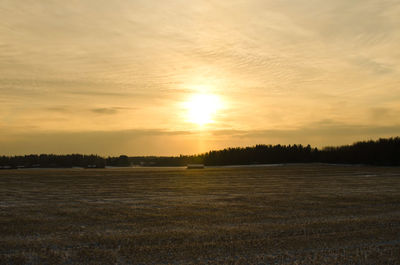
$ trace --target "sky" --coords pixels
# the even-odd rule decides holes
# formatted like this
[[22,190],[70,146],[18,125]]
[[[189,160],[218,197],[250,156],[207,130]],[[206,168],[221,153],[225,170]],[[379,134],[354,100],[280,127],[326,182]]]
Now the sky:
[[[0,0],[0,155],[11,155],[47,153],[78,153],[108,155],[172,155],[200,153],[227,147],[250,146],[257,144],[310,144],[318,147],[348,144],[359,141],[400,135],[400,0],[210,0],[206,1],[168,0],[72,0],[68,1],[48,0]],[[195,115],[207,115],[204,124],[196,123]]]

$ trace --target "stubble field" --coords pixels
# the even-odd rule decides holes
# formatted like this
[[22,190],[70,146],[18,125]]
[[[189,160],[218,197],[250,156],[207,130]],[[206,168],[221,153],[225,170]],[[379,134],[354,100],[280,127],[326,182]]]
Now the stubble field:
[[213,168],[198,170],[188,170],[181,168],[139,168],[86,170],[82,169],[20,170],[0,171],[0,264],[400,264],[400,168],[320,165],[286,165],[284,166]]

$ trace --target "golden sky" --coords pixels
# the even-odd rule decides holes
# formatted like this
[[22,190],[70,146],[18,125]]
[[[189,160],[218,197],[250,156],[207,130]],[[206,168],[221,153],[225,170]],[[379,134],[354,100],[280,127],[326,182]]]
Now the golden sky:
[[0,154],[55,153],[95,153],[103,155],[169,155],[197,153],[219,148],[260,144],[308,144],[322,146],[353,143],[353,141],[400,135],[400,2],[396,0],[222,0],[195,1],[181,0],[72,0],[68,1],[46,0],[0,0]]

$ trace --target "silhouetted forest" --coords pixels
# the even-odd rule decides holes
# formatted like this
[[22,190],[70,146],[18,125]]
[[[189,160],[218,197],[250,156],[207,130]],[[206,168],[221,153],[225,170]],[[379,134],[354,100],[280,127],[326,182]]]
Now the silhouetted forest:
[[252,164],[296,163],[313,163],[317,162],[324,163],[355,164],[384,165],[400,165],[400,137],[395,138],[381,139],[374,141],[365,141],[343,146],[335,147],[326,147],[320,150],[313,148],[309,145],[305,146],[299,145],[258,145],[254,147],[238,148],[231,148],[218,151],[212,151],[200,156],[205,165]]
[[35,155],[15,156],[10,157],[4,156],[0,157],[0,166],[4,168],[51,168],[66,167],[64,168],[73,167],[96,167],[100,168],[105,167],[106,163],[105,159],[99,156],[95,155],[86,155],[76,154],[64,155],[44,154],[39,155]]
[[205,164],[206,166],[229,165],[271,164],[282,163],[323,163],[358,164],[400,166],[400,137],[386,139],[380,139],[376,141],[365,141],[343,146],[335,147],[326,147],[321,149],[313,148],[309,145],[305,146],[301,145],[257,145],[252,147],[238,148],[232,148],[216,151],[211,151],[203,154],[187,156],[165,157],[148,156],[136,157],[130,157],[123,155],[116,157],[109,157],[105,158],[97,155],[83,155],[79,154],[61,155],[48,154],[17,156],[4,156],[0,157],[0,169],[21,168],[64,168],[73,167],[96,168],[103,168],[107,166],[119,167],[136,166],[185,166],[188,164]]

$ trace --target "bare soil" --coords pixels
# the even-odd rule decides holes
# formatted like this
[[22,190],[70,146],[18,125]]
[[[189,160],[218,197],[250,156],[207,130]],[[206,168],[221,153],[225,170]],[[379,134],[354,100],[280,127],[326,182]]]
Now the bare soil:
[[0,264],[400,264],[400,168],[355,166],[313,165],[286,165],[263,167],[210,168],[195,170],[176,168],[77,169],[31,170],[0,170]]

